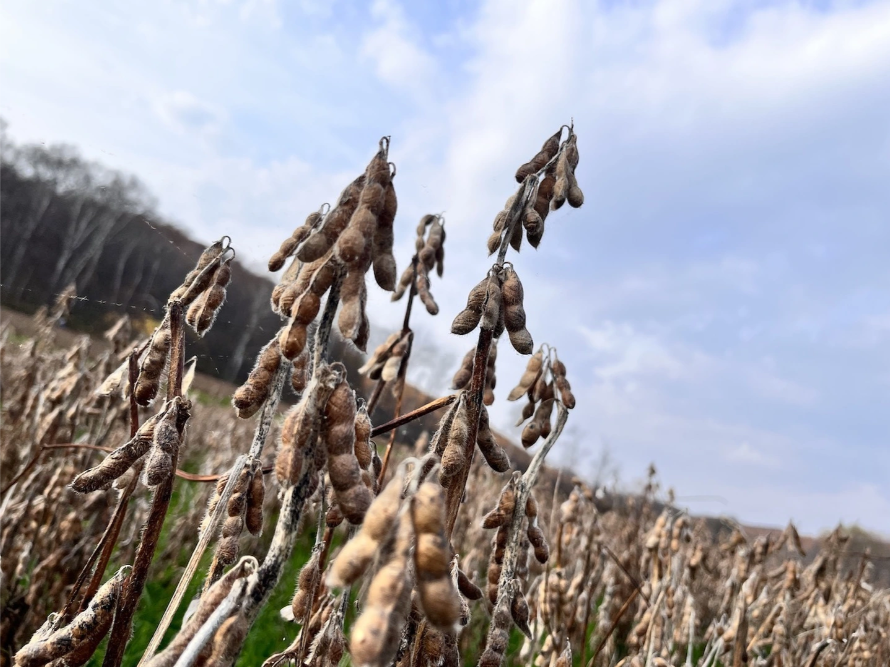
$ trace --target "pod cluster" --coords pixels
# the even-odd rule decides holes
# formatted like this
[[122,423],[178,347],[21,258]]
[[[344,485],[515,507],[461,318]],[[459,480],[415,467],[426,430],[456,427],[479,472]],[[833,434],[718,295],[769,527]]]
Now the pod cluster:
[[155,426],[165,414],[164,409],[148,419],[141,425],[133,438],[110,453],[105,458],[100,464],[81,473],[70,483],[70,488],[77,493],[87,493],[98,490],[109,488],[113,482],[122,476],[136,464],[151,449],[154,438]]
[[[537,249],[543,236],[545,220],[550,210],[557,210],[566,201],[575,208],[583,206],[584,197],[575,177],[575,170],[579,161],[576,136],[573,129],[569,126],[567,139],[561,143],[562,128],[546,140],[540,150],[533,158],[518,169],[515,176],[518,183],[524,184],[522,188],[508,199],[503,209],[496,216],[493,225],[493,232],[488,240],[489,253],[493,254],[500,247],[504,234],[511,227],[509,243],[518,252],[521,247],[524,229],[528,243]],[[529,177],[534,179],[531,192],[525,195],[525,182]]]
[[416,259],[412,264],[405,269],[392,296],[392,301],[398,301],[413,284],[417,294],[426,308],[429,314],[434,315],[438,314],[439,308],[430,291],[430,273],[435,269],[438,276],[442,278],[444,267],[444,242],[445,238],[444,221],[441,216],[426,214],[421,220],[417,228],[417,237],[415,241]]
[[452,333],[465,336],[479,326],[484,330],[493,332],[493,336],[497,338],[506,330],[513,348],[521,354],[531,354],[534,348],[533,339],[526,327],[526,316],[523,304],[524,292],[517,274],[508,262],[503,266],[495,265],[486,277],[469,292],[466,308],[456,316],[452,324]]
[[376,553],[383,548],[392,534],[401,503],[401,496],[404,483],[404,474],[400,466],[393,477],[371,504],[364,522],[356,535],[346,543],[332,563],[326,578],[326,585],[330,588],[342,588],[350,585],[360,578],[370,566]]
[[543,550],[537,546],[544,537],[537,523],[538,507],[533,495],[529,495],[525,507],[526,530],[527,538],[520,541],[514,579],[505,583],[509,588],[505,592],[509,597],[509,612],[496,603],[501,592],[499,587],[509,535],[509,531],[516,509],[516,484],[519,474],[514,472],[514,476],[502,489],[497,506],[483,518],[482,528],[498,530],[493,538],[487,576],[489,601],[496,606],[485,652],[480,664],[499,665],[503,658],[505,640],[513,623],[528,637],[533,636],[529,627],[530,609],[522,590],[523,586],[522,579],[528,574],[527,551],[530,542],[535,548],[535,557],[541,563],[545,563],[550,556],[545,541]]
[[50,621],[33,636],[30,641],[15,654],[13,664],[17,667],[37,667],[60,659],[60,664],[81,665],[87,662],[110,629],[126,575],[130,571],[130,566],[125,566],[100,587],[85,610],[78,614],[68,625],[52,631],[52,625]]
[[[235,562],[239,549],[239,539],[245,527],[251,535],[258,535],[262,532],[263,522],[263,504],[265,496],[265,487],[262,467],[258,461],[244,467],[236,480],[225,509],[226,515],[220,530],[220,537],[216,550],[216,559],[220,564],[229,565]],[[223,475],[217,482],[215,492],[211,498],[200,531],[205,530],[215,512],[228,481],[228,475]]]
[[396,522],[394,542],[382,565],[374,575],[369,586],[364,608],[352,628],[349,645],[352,661],[357,667],[382,667],[391,663],[399,647],[402,629],[406,623],[411,606],[412,580],[410,550],[413,542],[414,530],[410,512],[402,510]]
[[[227,241],[227,236],[203,250],[195,268],[187,275],[182,284],[171,294],[168,304],[178,300],[186,311],[186,321],[201,337],[208,331],[225,299],[226,288],[231,278],[231,264],[234,254],[226,256],[231,247]],[[150,405],[158,393],[161,377],[166,366],[171,344],[170,319],[166,316],[153,334],[148,347],[142,358],[134,394],[137,403],[142,406]]]
[[154,429],[152,445],[149,451],[145,466],[145,479],[148,486],[156,486],[174,474],[174,462],[178,454],[185,424],[189,417],[190,404],[177,395],[166,407],[164,414],[157,423]]
[[554,403],[558,398],[569,410],[575,407],[575,399],[566,376],[566,366],[557,358],[553,349],[546,358],[542,349],[531,356],[517,386],[513,388],[507,397],[509,401],[515,401],[523,396],[527,396],[527,402],[523,407],[517,426],[531,419],[522,432],[521,439],[523,446],[528,448],[534,445],[539,439],[548,437],[551,431],[551,419]]
[[[345,273],[340,289],[341,310],[338,319],[338,327],[342,335],[361,350],[365,349],[370,331],[365,306],[367,298],[365,274],[373,266],[375,278],[382,288],[391,291],[395,288],[396,266],[392,252],[394,219],[397,211],[397,202],[388,155],[388,139],[384,138],[378,151],[363,174],[352,182],[341,194],[337,204],[320,220],[307,221],[310,232],[295,232],[301,239],[295,250],[296,259],[286,272],[272,296],[273,309],[291,318],[280,337],[282,352],[286,358],[293,359],[303,351],[306,341],[306,328],[318,313],[321,298],[340,275]],[[288,241],[284,250],[290,250]],[[303,264],[296,269],[297,261]]]
[[[356,452],[357,408],[355,393],[349,386],[344,374],[326,402],[322,413],[321,428],[321,437],[325,444],[327,455],[327,469],[336,502],[341,513],[351,524],[361,524],[372,501],[372,493],[362,477],[362,466]],[[368,451],[363,448],[362,455],[366,459]]]
[[395,381],[393,391],[396,396],[401,389],[399,385],[405,382],[404,363],[410,353],[413,337],[413,332],[409,330],[401,330],[390,335],[383,344],[379,345],[370,356],[364,365],[358,371],[372,380],[391,382]]

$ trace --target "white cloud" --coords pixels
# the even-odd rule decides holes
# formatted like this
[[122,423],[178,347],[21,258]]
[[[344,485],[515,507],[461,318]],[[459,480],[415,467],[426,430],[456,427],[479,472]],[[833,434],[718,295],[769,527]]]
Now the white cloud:
[[725,452],[725,457],[728,461],[760,467],[777,468],[779,463],[776,459],[753,447],[748,442],[744,442],[736,447],[730,449]]

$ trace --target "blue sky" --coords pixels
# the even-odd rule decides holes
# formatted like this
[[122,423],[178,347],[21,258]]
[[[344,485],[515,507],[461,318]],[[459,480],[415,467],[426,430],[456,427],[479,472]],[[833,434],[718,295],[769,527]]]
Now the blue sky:
[[[709,0],[414,2],[47,2],[6,1],[0,11],[0,111],[16,141],[72,142],[97,161],[138,174],[158,198],[160,211],[203,240],[229,233],[246,259],[257,268],[291,229],[362,170],[382,134],[393,135],[391,157],[398,165],[397,257],[403,266],[411,251],[414,225],[422,213],[444,211],[447,219],[446,280],[432,285],[443,314],[417,318],[417,337],[446,360],[418,365],[414,379],[431,391],[442,391],[470,340],[447,335],[449,321],[489,264],[483,247],[494,215],[515,187],[512,174],[558,126],[574,117],[582,160],[577,172],[588,202],[582,209],[553,213],[539,251],[524,250],[514,261],[526,288],[529,328],[537,340],[557,345],[579,397],[571,434],[556,458],[583,472],[606,445],[630,484],[652,460],[680,497],[718,495],[724,502],[689,499],[690,510],[779,526],[791,517],[811,533],[845,520],[890,534],[890,74],[890,2]],[[402,307],[374,294],[375,337],[380,338],[400,320]],[[498,364],[501,398],[521,371],[524,362],[503,344]],[[499,401],[492,418],[509,434],[516,407]]]

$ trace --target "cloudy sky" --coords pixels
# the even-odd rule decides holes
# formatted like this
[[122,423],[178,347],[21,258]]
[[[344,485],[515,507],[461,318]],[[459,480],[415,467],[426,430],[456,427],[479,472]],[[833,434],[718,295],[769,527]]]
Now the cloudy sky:
[[[343,0],[118,3],[5,0],[0,13],[0,110],[15,141],[73,142],[90,158],[138,175],[158,198],[160,211],[204,241],[230,233],[242,256],[258,269],[291,229],[362,170],[382,134],[392,135],[391,159],[398,164],[397,257],[403,266],[411,252],[414,224],[425,212],[444,212],[447,220],[446,280],[432,285],[443,314],[416,317],[418,339],[451,360],[449,372],[417,375],[427,389],[442,391],[471,340],[448,335],[449,321],[490,264],[484,249],[492,218],[515,187],[512,175],[560,125],[574,119],[582,159],[577,174],[587,197],[584,208],[552,213],[539,251],[525,250],[513,260],[526,289],[529,327],[536,340],[557,345],[579,399],[559,461],[591,473],[596,455],[607,446],[628,485],[641,477],[650,460],[693,512],[732,515],[747,522],[780,525],[790,517],[811,533],[844,520],[890,535],[890,46],[890,1],[842,0],[604,0],[363,2]],[[498,364],[501,399],[518,377],[524,362],[503,343]],[[400,320],[402,307],[374,294],[375,334],[380,337]],[[495,423],[510,434],[516,407],[499,401]]]

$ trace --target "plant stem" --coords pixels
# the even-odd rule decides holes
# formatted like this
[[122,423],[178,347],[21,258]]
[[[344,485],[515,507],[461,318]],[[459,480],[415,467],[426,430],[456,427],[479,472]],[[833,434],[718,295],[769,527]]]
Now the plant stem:
[[408,413],[383,424],[372,428],[370,436],[375,437],[391,431],[413,421],[430,413],[438,410],[451,404],[458,398],[458,394],[453,394],[435,400]]
[[[172,454],[172,466],[169,474],[156,488],[141,540],[134,558],[133,569],[121,594],[110,632],[107,650],[102,667],[120,667],[128,641],[131,635],[132,622],[145,585],[172,495],[179,450],[178,446]],[[170,305],[169,312],[172,340],[170,367],[168,378],[168,400],[172,401],[181,391],[184,356],[184,322],[182,305],[178,300]]]

